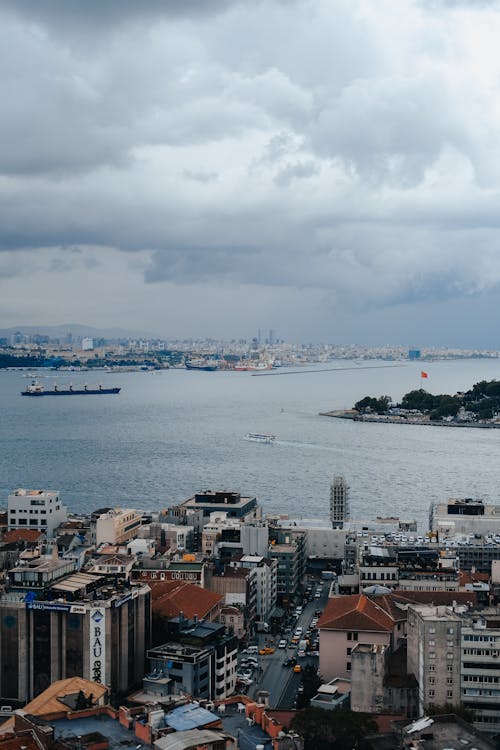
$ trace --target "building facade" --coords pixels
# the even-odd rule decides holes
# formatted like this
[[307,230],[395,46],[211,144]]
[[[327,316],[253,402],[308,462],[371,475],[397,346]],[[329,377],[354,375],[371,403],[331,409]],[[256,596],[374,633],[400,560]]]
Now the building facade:
[[407,671],[415,676],[419,686],[419,711],[422,716],[428,709],[447,704],[458,705],[461,701],[460,676],[460,661],[461,651],[460,628],[461,624],[460,617],[451,607],[442,606],[412,605],[408,607],[407,630]]
[[95,542],[98,547],[101,544],[106,543],[115,545],[124,543],[137,536],[138,531],[142,523],[142,515],[134,509],[128,509],[114,508],[99,516],[95,522]]
[[67,507],[62,504],[59,493],[54,491],[17,489],[8,498],[8,529],[30,529],[44,532],[48,538],[53,538],[55,530],[63,523],[67,521],[68,516]]
[[[63,601],[63,591],[58,589],[59,598],[51,600],[38,600],[12,594],[0,598],[0,696],[2,701],[27,702],[55,681],[77,675],[106,685],[115,693],[129,690],[140,682],[144,673],[145,651],[150,645],[151,618],[150,613],[150,591],[147,585],[113,592],[113,588],[93,589],[95,600],[77,597],[72,601]],[[67,579],[66,590],[70,588],[75,575]]]

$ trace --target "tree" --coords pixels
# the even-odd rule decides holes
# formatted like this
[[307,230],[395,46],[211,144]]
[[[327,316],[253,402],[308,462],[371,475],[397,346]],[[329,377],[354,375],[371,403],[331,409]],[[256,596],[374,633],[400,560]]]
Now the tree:
[[348,710],[325,710],[317,708],[307,708],[298,712],[291,723],[291,728],[304,738],[305,750],[333,750],[351,750],[359,746],[360,742],[369,734],[377,731],[377,725],[371,718],[363,714],[352,712]]
[[313,698],[322,682],[322,678],[317,672],[316,668],[312,665],[308,665],[304,667],[302,674],[302,682],[303,692],[297,696],[297,709],[299,710],[308,706],[310,702],[311,698]]
[[382,414],[387,411],[391,402],[391,397],[386,395],[378,398],[367,396],[354,404],[354,409],[362,413],[371,412]]

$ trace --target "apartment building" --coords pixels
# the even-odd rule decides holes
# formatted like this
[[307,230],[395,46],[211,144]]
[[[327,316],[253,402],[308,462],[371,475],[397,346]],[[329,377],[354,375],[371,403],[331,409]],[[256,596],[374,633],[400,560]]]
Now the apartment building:
[[381,596],[368,597],[362,593],[348,596],[334,597],[330,598],[318,623],[320,638],[319,672],[327,681],[337,677],[350,678],[352,670],[352,651],[359,643],[371,646],[385,646],[391,649],[396,649],[404,631],[403,625],[407,615],[403,610],[399,611],[396,605],[392,603],[389,597]]
[[463,706],[474,710],[474,725],[484,732],[500,733],[500,612],[496,610],[486,610],[476,613],[465,614],[461,629],[461,695]]
[[150,664],[150,670],[144,681],[145,689],[150,687],[155,690],[160,680],[170,680],[170,691],[174,694],[186,694],[198,699],[223,700],[234,693],[236,684],[238,640],[234,635],[226,636],[224,624],[179,618],[172,625],[173,629],[169,642],[149,650],[146,654]]
[[277,601],[278,561],[274,558],[270,558],[253,555],[243,555],[240,560],[233,563],[235,567],[247,568],[255,570],[256,575],[255,579],[256,591],[256,620],[268,621],[275,606]]
[[419,685],[419,711],[422,715],[429,709],[447,704],[458,705],[461,701],[460,675],[461,639],[460,633],[461,625],[461,618],[454,607],[426,605],[409,605],[407,617],[407,672],[414,675]]
[[8,530],[23,529],[29,529],[44,532],[48,538],[53,538],[56,530],[61,524],[66,522],[68,517],[67,507],[62,504],[59,493],[54,491],[18,489],[8,496]]
[[128,509],[114,508],[98,516],[95,521],[95,533],[94,538],[97,546],[104,543],[117,545],[128,541],[136,536],[142,523],[142,514],[132,509]]

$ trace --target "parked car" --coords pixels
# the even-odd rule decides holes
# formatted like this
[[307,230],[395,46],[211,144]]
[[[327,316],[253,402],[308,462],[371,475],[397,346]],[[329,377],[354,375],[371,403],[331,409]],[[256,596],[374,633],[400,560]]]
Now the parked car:
[[259,655],[269,655],[274,653],[275,652],[275,648],[273,647],[264,647],[259,650]]
[[287,642],[285,639],[281,639],[278,644],[278,648],[283,649],[285,649],[287,646]]

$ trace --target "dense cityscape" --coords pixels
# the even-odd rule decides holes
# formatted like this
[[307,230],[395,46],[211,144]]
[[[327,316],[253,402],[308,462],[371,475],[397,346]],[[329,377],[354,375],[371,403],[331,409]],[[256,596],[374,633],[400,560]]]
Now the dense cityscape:
[[84,517],[69,513],[58,491],[17,489],[9,495],[2,523],[0,554],[4,581],[0,600],[2,669],[0,691],[5,728],[37,737],[51,725],[66,745],[106,742],[106,735],[120,727],[121,745],[153,745],[164,750],[201,744],[211,747],[300,747],[311,740],[307,712],[327,711],[316,731],[339,731],[334,721],[354,716],[348,739],[369,747],[437,731],[468,738],[478,747],[494,747],[487,737],[498,733],[500,722],[498,647],[500,643],[500,506],[469,498],[446,499],[429,507],[429,531],[418,535],[414,519],[376,517],[369,523],[350,518],[350,489],[345,477],[335,476],[330,487],[329,521],[264,514],[258,500],[232,491],[207,490],[151,515],[132,508],[104,507]]
[[139,368],[162,369],[173,367],[209,370],[264,370],[279,367],[300,367],[313,364],[325,364],[333,360],[365,361],[376,360],[391,362],[450,360],[483,358],[500,359],[500,350],[439,347],[410,348],[406,345],[391,345],[377,346],[312,343],[293,344],[277,337],[276,332],[271,329],[265,332],[260,329],[254,337],[229,340],[203,339],[170,339],[121,337],[111,338],[100,335],[74,335],[70,331],[60,336],[17,330],[0,336],[0,367],[25,367],[50,366],[59,369]]

